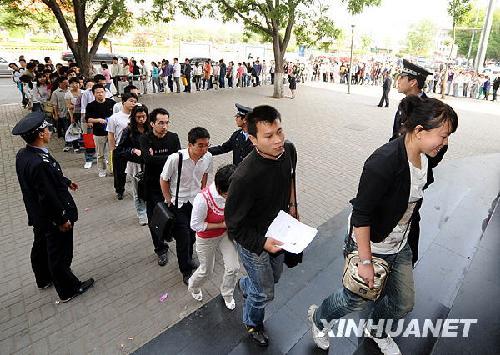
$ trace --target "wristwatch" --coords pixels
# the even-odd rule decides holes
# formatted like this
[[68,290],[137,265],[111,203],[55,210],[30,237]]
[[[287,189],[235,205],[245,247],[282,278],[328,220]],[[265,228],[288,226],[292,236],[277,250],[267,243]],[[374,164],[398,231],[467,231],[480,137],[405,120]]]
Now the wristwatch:
[[363,260],[360,259],[360,264],[363,265],[367,265],[372,264],[372,260],[371,259],[367,259]]

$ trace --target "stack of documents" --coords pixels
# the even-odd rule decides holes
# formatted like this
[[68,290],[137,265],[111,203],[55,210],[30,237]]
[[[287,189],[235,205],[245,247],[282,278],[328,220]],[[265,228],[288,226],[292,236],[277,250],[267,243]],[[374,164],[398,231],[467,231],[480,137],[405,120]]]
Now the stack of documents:
[[286,251],[297,254],[302,252],[311,242],[316,235],[318,231],[317,229],[306,225],[297,220],[287,213],[281,210],[268,229],[265,237],[271,237],[279,241],[284,243],[281,247]]

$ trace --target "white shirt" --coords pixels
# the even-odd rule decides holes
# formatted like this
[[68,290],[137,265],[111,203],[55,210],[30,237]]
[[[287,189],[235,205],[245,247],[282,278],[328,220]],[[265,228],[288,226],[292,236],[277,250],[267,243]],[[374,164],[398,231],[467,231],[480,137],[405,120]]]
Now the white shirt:
[[130,115],[122,111],[115,113],[109,117],[108,122],[106,128],[107,132],[113,133],[115,138],[115,143],[117,146],[120,141],[123,130],[126,128],[130,120]]
[[[180,150],[183,156],[183,160],[180,184],[179,193],[179,208],[185,203],[189,202],[193,203],[196,196],[201,190],[201,181],[205,173],[212,173],[213,169],[213,161],[212,154],[208,152],[195,163],[190,157],[187,149]],[[164,181],[169,181],[170,185],[171,203],[175,203],[175,197],[177,186],[178,171],[177,173],[179,154],[171,154],[168,158],[163,168],[163,170],[160,176]]]
[[181,65],[178,63],[174,63],[173,66],[173,77],[180,77],[181,75]]
[[[87,89],[82,93],[81,102],[81,113],[82,115],[86,113],[86,109],[87,105],[95,100],[95,98],[93,94],[92,89]],[[112,98],[113,94],[106,88],[105,89],[105,97],[108,98]]]
[[[427,182],[428,163],[428,159],[426,155],[422,153],[421,156],[421,168],[419,169],[414,166],[411,162],[408,162],[410,171],[410,191],[408,203],[408,207],[403,216],[393,230],[383,241],[376,243],[370,242],[371,248],[371,252],[377,254],[393,254],[397,253],[403,249],[407,242],[411,219],[416,204],[423,196],[423,188]],[[353,232],[352,238],[356,240]],[[350,226],[350,214],[348,222]]]
[[122,111],[123,105],[123,103],[121,102],[117,102],[113,107],[113,114],[117,113]]
[[[208,207],[207,202],[205,198],[201,192],[196,195],[193,204],[190,226],[193,231],[198,232],[206,231],[208,224],[206,220],[208,212]],[[219,209],[224,209],[225,205],[225,198],[218,193],[214,182],[209,187],[209,191],[212,196],[215,203]]]

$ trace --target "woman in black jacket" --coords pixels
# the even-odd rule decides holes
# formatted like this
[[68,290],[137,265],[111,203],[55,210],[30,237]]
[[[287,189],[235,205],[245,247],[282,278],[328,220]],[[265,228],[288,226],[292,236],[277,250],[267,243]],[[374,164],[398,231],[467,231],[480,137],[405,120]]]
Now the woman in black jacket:
[[132,182],[134,202],[140,225],[147,225],[148,221],[146,213],[146,204],[141,195],[141,189],[139,183],[143,169],[143,158],[142,160],[139,140],[140,136],[148,132],[151,127],[148,116],[148,108],[144,105],[138,103],[131,112],[129,125],[124,130],[122,134],[121,139],[116,149],[116,154],[127,160],[127,166],[125,171],[129,176]]
[[[448,136],[457,130],[458,117],[451,107],[436,99],[409,96],[402,100],[399,108],[404,116],[404,135],[378,148],[365,162],[359,184],[357,196],[351,201],[353,209],[349,219],[349,232],[346,238],[345,255],[357,250],[359,255],[358,276],[371,290],[374,286],[374,269],[371,256],[382,258],[388,263],[390,271],[380,297],[375,301],[373,311],[370,317],[374,325],[384,320],[391,319],[395,323],[413,309],[414,301],[414,290],[412,268],[412,254],[417,252],[411,247],[417,245],[418,233],[408,233],[413,213],[417,212],[422,200],[423,191],[433,180],[432,170],[443,156],[439,152],[448,145]],[[328,329],[331,323],[347,314],[363,309],[372,302],[343,287],[324,300],[320,306],[311,305],[308,312],[309,319],[312,323],[313,338],[318,347],[325,349],[329,347]],[[383,354],[400,354],[399,348],[389,335],[391,328],[383,322],[383,330],[370,331],[365,328],[364,333],[376,342]]]

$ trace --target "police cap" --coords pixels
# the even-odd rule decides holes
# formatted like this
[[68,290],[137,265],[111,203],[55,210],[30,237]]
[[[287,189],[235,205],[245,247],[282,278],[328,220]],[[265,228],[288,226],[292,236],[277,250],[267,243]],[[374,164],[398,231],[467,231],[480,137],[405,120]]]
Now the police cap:
[[425,81],[428,75],[429,75],[433,74],[431,73],[425,69],[413,63],[412,63],[405,59],[403,59],[403,68],[401,74],[402,76],[406,75],[414,77],[423,79]]
[[240,116],[245,116],[249,113],[252,112],[252,108],[244,106],[240,104],[236,103],[235,105],[237,110],[237,112],[236,114]]
[[12,130],[12,135],[19,135],[23,136],[28,135],[36,131],[36,130],[40,130],[51,126],[51,124],[45,120],[45,114],[42,112],[31,112],[23,118],[16,124]]

